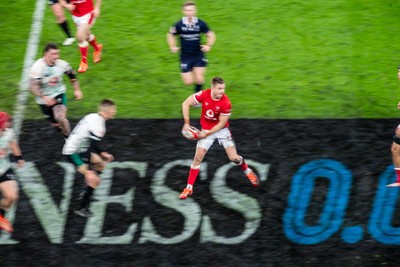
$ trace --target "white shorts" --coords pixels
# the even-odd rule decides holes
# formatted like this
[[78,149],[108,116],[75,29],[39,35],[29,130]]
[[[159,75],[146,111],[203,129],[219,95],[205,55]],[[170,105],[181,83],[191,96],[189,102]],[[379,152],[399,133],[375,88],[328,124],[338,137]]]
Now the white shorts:
[[203,139],[198,140],[197,143],[197,147],[199,147],[203,148],[207,150],[211,147],[215,140],[218,139],[219,144],[226,148],[231,146],[235,146],[235,142],[234,141],[231,133],[229,129],[230,128],[223,128],[217,132],[210,135]]
[[78,27],[83,24],[87,24],[93,26],[95,22],[96,18],[94,16],[93,12],[86,14],[80,17],[74,16],[72,16],[73,21],[77,27]]

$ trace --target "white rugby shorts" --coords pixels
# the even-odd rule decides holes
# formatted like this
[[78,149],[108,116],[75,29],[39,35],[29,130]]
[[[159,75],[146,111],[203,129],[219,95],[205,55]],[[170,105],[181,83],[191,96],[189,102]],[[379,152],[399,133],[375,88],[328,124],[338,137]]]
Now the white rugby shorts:
[[229,128],[224,128],[204,138],[197,141],[197,147],[199,147],[203,148],[207,150],[211,147],[215,140],[218,140],[219,144],[225,148],[236,145],[235,144],[232,135]]
[[74,16],[72,16],[73,21],[77,27],[78,27],[83,24],[88,24],[92,26],[95,24],[96,17],[95,19],[93,12],[89,13],[88,13],[80,17]]

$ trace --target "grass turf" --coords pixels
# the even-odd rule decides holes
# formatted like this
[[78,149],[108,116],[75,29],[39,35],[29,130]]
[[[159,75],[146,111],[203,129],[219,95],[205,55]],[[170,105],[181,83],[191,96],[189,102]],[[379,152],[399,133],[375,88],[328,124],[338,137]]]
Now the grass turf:
[[[227,81],[227,92],[233,103],[233,118],[279,118],[283,119],[326,118],[391,118],[400,116],[396,106],[400,98],[398,91],[399,83],[396,76],[400,49],[398,20],[400,2],[392,0],[384,0],[371,2],[358,0],[308,1],[279,0],[246,2],[232,0],[223,2],[197,1],[199,17],[205,20],[216,33],[218,41],[208,56],[210,62],[206,75],[207,87],[212,76],[222,76]],[[90,63],[88,73],[78,75],[86,99],[79,101],[69,101],[69,117],[77,118],[96,109],[97,102],[104,97],[113,98],[118,104],[118,118],[181,118],[180,103],[193,91],[192,87],[185,87],[180,80],[177,55],[170,54],[165,39],[169,26],[181,17],[180,9],[181,1],[132,1],[124,0],[117,3],[110,1],[103,2],[101,17],[97,20],[93,31],[104,46],[104,60],[99,64]],[[0,109],[12,112],[20,79],[34,5],[30,0],[1,2],[0,6],[7,12],[0,20],[0,24],[4,30],[0,38],[2,44],[0,64],[4,79],[0,87]],[[43,45],[48,42],[62,43],[64,35],[55,23],[53,15],[47,5],[40,47],[37,57],[41,57]],[[77,68],[79,63],[78,47],[74,46],[62,47],[62,57]],[[28,101],[26,118],[42,118],[31,96]],[[71,89],[68,98],[73,98]],[[193,116],[199,116],[196,109]]]

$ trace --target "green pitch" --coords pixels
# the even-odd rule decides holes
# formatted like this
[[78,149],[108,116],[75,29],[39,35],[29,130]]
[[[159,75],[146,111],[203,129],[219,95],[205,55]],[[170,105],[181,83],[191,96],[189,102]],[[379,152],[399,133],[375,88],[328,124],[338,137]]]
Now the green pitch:
[[[207,57],[210,63],[206,75],[207,87],[212,76],[222,76],[227,82],[227,92],[233,103],[233,118],[277,118],[286,119],[319,118],[392,118],[400,116],[396,106],[400,98],[400,83],[397,79],[397,67],[400,63],[400,2],[393,0],[363,1],[359,0],[308,1],[274,0],[244,1],[240,0],[214,1],[198,0],[198,15],[207,22],[217,35],[217,43]],[[81,101],[74,101],[71,89],[68,94],[70,118],[79,118],[86,113],[94,111],[99,100],[106,97],[118,102],[118,118],[181,118],[181,102],[193,91],[192,87],[185,87],[180,80],[177,55],[170,53],[166,41],[166,33],[170,25],[181,17],[180,8],[182,1],[122,1],[103,1],[102,13],[93,30],[99,40],[104,46],[104,60],[99,64],[90,64],[88,72],[78,76],[85,98]],[[12,112],[18,91],[35,2],[30,0],[9,1],[0,3],[3,15],[0,20],[2,30],[0,67],[3,81],[0,85],[0,109]],[[55,23],[50,8],[46,6],[44,24],[37,57],[41,57],[43,45],[48,42],[62,43],[64,35]],[[74,45],[69,47],[61,47],[62,57],[77,68],[79,63],[78,48]],[[25,118],[42,118],[30,95]]]

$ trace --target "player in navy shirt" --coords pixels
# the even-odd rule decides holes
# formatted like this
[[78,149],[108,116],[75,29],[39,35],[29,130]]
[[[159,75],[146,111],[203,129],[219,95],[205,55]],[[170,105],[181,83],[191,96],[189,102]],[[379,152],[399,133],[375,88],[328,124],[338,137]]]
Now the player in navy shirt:
[[[216,39],[214,32],[210,29],[206,23],[195,16],[197,12],[196,6],[194,2],[188,1],[183,4],[182,9],[184,16],[181,20],[174,24],[170,29],[167,35],[167,40],[171,53],[177,53],[180,49],[180,60],[181,76],[185,85],[191,85],[195,84],[195,93],[201,90],[204,83],[204,75],[206,70],[207,60],[204,54],[205,52],[209,52],[214,44]],[[206,34],[207,39],[204,45],[201,44],[201,35]],[[180,36],[180,47],[177,46],[176,36]]]

